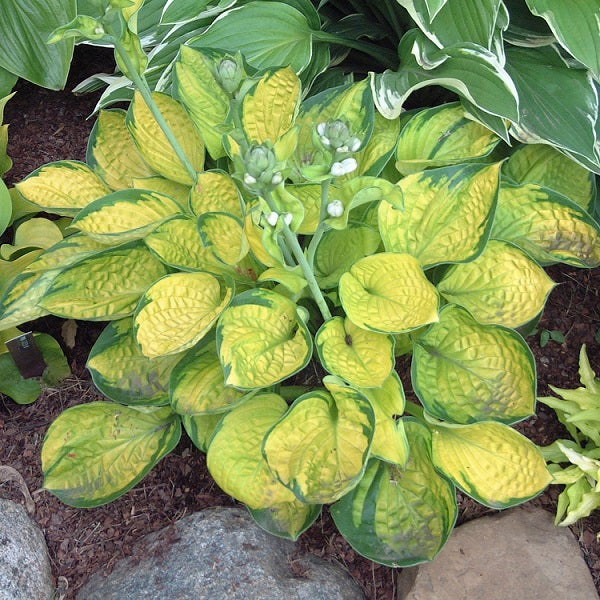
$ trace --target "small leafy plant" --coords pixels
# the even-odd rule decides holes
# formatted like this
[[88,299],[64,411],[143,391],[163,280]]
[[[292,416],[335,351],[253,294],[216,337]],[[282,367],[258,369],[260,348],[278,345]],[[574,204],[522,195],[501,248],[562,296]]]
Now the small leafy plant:
[[553,479],[552,483],[566,485],[559,497],[555,523],[561,526],[568,526],[589,515],[600,506],[600,383],[590,365],[584,344],[580,350],[579,371],[582,387],[573,390],[550,388],[561,397],[539,397],[540,401],[554,409],[559,419],[567,429],[572,438],[558,440],[541,450],[548,463]]
[[[92,350],[87,364],[97,388],[114,402],[95,402],[68,409],[49,428],[41,455],[46,488],[70,505],[85,507],[107,503],[133,487],[179,441],[182,425],[198,448],[206,452],[209,471],[222,489],[247,505],[259,525],[277,535],[296,539],[329,503],[337,527],[359,553],[384,564],[402,567],[432,559],[443,546],[457,519],[456,487],[494,509],[512,506],[536,496],[552,480],[538,448],[509,426],[535,412],[536,374],[532,353],[517,330],[538,316],[554,284],[539,265],[559,262],[588,267],[600,265],[599,226],[587,212],[595,195],[594,176],[562,154],[539,145],[523,146],[510,154],[497,135],[467,117],[457,102],[386,120],[376,113],[368,79],[329,89],[303,100],[301,80],[291,67],[255,69],[237,52],[182,45],[173,68],[173,96],[151,91],[144,77],[145,55],[120,2],[109,2],[102,19],[78,19],[54,37],[94,38],[114,45],[118,60],[137,88],[128,110],[102,110],[89,140],[87,164],[66,160],[41,167],[16,186],[21,196],[43,210],[72,218],[72,234],[40,255],[0,298],[0,326],[12,326],[48,313],[68,318],[111,321]],[[412,352],[411,383],[422,405],[406,401],[394,357]],[[308,386],[302,372],[314,360],[328,373],[319,384]],[[561,194],[566,174],[579,190],[576,200]]]

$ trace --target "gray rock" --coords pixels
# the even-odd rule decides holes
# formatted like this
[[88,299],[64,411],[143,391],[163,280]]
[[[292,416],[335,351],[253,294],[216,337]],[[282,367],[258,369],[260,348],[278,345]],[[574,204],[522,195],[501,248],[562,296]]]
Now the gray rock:
[[520,507],[494,515],[477,519],[455,529],[446,546],[433,562],[409,569],[404,569],[399,578],[398,600],[564,600],[598,600],[598,596],[590,573],[581,555],[578,543],[568,528],[554,527],[552,515],[542,509]]
[[172,526],[147,536],[135,547],[133,556],[119,561],[110,575],[94,574],[77,596],[77,600],[277,600],[365,600],[361,590],[345,571],[322,560],[309,556],[291,559],[295,546],[292,542],[271,536],[256,526],[247,511],[233,508],[215,508],[199,512],[178,521]]
[[0,499],[0,600],[44,600],[54,598],[54,589],[51,568],[46,545],[43,534],[21,505],[8,500]]

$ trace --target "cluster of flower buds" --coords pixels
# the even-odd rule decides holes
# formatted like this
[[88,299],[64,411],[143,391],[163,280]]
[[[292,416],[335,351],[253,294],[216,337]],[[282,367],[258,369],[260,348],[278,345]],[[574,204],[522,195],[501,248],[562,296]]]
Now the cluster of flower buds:
[[244,183],[248,189],[255,190],[266,187],[277,187],[283,180],[283,175],[279,169],[279,164],[273,148],[266,144],[252,145],[244,155],[242,159],[245,170],[243,177]]
[[232,95],[237,91],[245,75],[241,60],[237,60],[233,57],[225,57],[216,65],[216,78],[223,89],[227,94]]
[[266,220],[268,224],[275,228],[280,218],[282,218],[284,223],[289,226],[290,226],[293,220],[293,216],[290,212],[283,215],[273,211],[266,215]]
[[347,123],[340,119],[329,122],[322,122],[317,125],[317,131],[318,137],[322,145],[333,153],[334,161],[331,167],[330,174],[337,177],[353,172],[357,167],[357,161],[349,155],[357,152],[360,148],[362,143],[360,139],[353,135]]

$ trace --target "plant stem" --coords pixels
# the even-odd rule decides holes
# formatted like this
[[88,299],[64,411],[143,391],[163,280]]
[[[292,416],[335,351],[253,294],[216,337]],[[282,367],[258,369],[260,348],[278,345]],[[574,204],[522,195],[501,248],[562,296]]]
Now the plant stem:
[[314,270],[314,259],[317,248],[323,235],[328,228],[328,227],[324,222],[327,217],[327,206],[329,202],[329,194],[331,183],[331,179],[327,179],[322,184],[320,214],[319,225],[308,246],[307,253],[307,260],[311,270]]
[[405,412],[412,416],[422,419],[424,418],[424,408],[412,401],[407,400],[405,406]]
[[168,124],[152,97],[152,93],[144,76],[138,73],[125,48],[120,40],[114,39],[114,46],[127,68],[134,84],[141,94],[148,107],[179,159],[195,184],[197,180],[197,174],[196,170],[180,145],[174,133]]
[[[329,321],[332,317],[324,297],[315,278],[313,271],[307,260],[295,234],[287,224],[283,223],[282,229],[285,241],[288,247],[292,252],[298,264],[302,270],[310,291],[324,319]],[[264,193],[264,198],[272,212],[278,212],[277,207],[272,197],[271,192],[268,191]]]

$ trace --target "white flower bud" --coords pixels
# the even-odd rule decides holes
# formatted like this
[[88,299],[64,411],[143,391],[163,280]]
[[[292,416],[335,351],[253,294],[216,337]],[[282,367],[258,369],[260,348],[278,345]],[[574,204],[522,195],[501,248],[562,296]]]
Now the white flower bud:
[[327,205],[327,212],[330,216],[335,218],[343,215],[344,211],[344,207],[341,201],[336,199],[331,202]]
[[286,213],[283,218],[284,219],[284,223],[289,226],[291,225],[293,219],[293,215],[290,213]]
[[283,178],[281,172],[276,172],[273,176],[271,180],[271,184],[276,186],[280,184],[283,180]]
[[323,145],[329,147],[331,144],[330,140],[326,137],[325,136],[321,136],[320,139]]
[[244,176],[244,183],[247,185],[251,185],[256,184],[257,181],[255,177],[248,173],[247,172]]
[[361,142],[357,137],[353,138],[349,141],[351,151],[354,152],[358,151],[361,145]]
[[330,172],[330,174],[337,177],[337,176],[341,176],[345,174],[344,168],[342,163],[340,162],[334,162],[332,166]]
[[353,158],[347,158],[347,159],[342,160],[341,165],[343,169],[343,174],[347,174],[351,173],[357,169],[357,161]]
[[277,223],[279,218],[279,214],[277,212],[273,211],[266,217],[268,223],[273,227],[275,227]]
[[98,35],[102,35],[105,33],[105,29],[100,25],[98,25],[94,30],[94,34]]
[[348,153],[349,151],[349,149],[347,145],[343,145],[343,146],[338,147],[337,151],[340,153]]
[[324,122],[317,124],[317,131],[320,136],[324,136],[326,131],[327,126],[328,125]]

